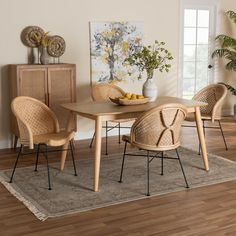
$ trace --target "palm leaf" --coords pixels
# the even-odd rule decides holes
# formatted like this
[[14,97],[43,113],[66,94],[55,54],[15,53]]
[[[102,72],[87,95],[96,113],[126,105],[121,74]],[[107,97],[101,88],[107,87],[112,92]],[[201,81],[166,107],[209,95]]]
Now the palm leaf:
[[230,50],[228,49],[222,48],[220,49],[216,49],[212,54],[212,58],[215,57],[228,57],[233,55],[236,56],[236,52]]
[[227,70],[231,70],[236,71],[236,61],[232,61],[228,62],[225,66],[225,67]]
[[[226,65],[225,66],[226,69],[231,71],[235,71],[236,73],[236,39],[232,37],[223,34],[219,34],[215,39],[216,40],[221,44],[221,48],[219,48],[213,51],[212,55],[212,59],[214,57],[218,57],[222,58],[223,57],[227,60],[228,60]],[[226,14],[235,24],[236,22],[236,12],[232,11],[227,11]],[[234,95],[236,95],[236,89],[229,85],[224,83],[220,83],[223,84],[224,84],[230,92]]]
[[221,34],[222,35],[218,35],[216,38],[216,40],[220,41],[222,47],[225,48],[223,47],[228,47],[233,49],[236,50],[236,39],[233,38],[229,36]]
[[226,84],[222,82],[220,83],[218,83],[223,85],[226,86],[227,89],[234,95],[236,95],[236,89],[230,85],[228,84]]

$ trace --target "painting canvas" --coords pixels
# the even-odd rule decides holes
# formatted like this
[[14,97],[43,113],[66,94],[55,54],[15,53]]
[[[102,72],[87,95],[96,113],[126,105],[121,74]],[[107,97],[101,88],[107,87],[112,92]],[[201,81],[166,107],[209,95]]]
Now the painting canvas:
[[132,88],[137,88],[140,90],[143,83],[141,79],[141,74],[137,67],[133,66],[128,66],[125,62],[125,58],[129,56],[130,53],[138,50],[142,47],[143,43],[143,24],[140,22],[90,22],[91,54],[91,77],[92,83],[113,83],[128,91],[132,91]]

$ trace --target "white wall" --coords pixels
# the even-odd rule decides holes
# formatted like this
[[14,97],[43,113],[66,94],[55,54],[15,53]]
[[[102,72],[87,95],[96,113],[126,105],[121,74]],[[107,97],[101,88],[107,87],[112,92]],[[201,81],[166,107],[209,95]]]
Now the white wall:
[[[0,27],[1,31],[0,44],[0,112],[0,148],[8,147],[10,145],[9,108],[10,100],[9,102],[8,82],[6,65],[16,63],[27,63],[27,48],[20,42],[20,34],[23,28],[30,25],[37,25],[53,34],[61,35],[66,40],[66,51],[61,60],[68,63],[75,63],[77,66],[77,101],[85,101],[90,99],[90,76],[89,21],[144,21],[145,43],[152,43],[156,39],[166,42],[166,45],[173,54],[174,58],[171,72],[167,74],[156,73],[155,75],[160,95],[177,95],[178,54],[179,48],[179,7],[180,5],[179,0],[149,0],[145,1],[141,0],[121,0],[117,1],[105,0],[88,0],[84,1],[80,0],[43,0],[39,1],[33,0],[0,0]],[[83,138],[90,137],[93,131],[93,123],[86,119],[78,118],[78,137]],[[236,4],[235,0],[222,0],[222,9],[235,9]]]
[[[236,13],[236,1],[234,0],[221,0],[220,8],[218,14],[218,15],[220,19],[217,29],[217,35],[220,34],[225,34],[233,37],[236,38],[236,24],[231,20],[229,18],[225,13],[226,11],[231,10],[235,11]],[[231,72],[227,71],[225,68],[226,61],[222,59],[218,60],[217,67],[218,65],[217,72],[217,79],[218,81],[222,81],[231,85],[236,88],[236,73],[231,71]],[[233,105],[236,104],[236,96],[233,96],[229,91],[223,108],[224,115],[225,114],[233,114]]]

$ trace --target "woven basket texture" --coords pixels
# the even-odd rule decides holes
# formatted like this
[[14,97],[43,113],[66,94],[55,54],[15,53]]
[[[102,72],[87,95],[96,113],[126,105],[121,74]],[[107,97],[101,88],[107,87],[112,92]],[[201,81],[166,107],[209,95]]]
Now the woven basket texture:
[[[115,85],[111,84],[104,83],[100,83],[92,86],[92,99],[95,101],[110,101],[110,98],[114,99],[125,95],[125,91],[124,91],[119,87]],[[130,122],[128,121],[132,121],[135,119],[121,119],[117,120],[112,120],[109,122],[121,123]]]
[[132,127],[131,134],[130,143],[143,149],[150,150],[155,150],[159,151],[168,150],[178,147],[180,144],[180,133],[181,125],[187,113],[186,109],[183,105],[179,104],[167,104],[154,108],[144,113],[136,120]]
[[64,144],[73,138],[73,132],[59,132],[59,124],[55,114],[51,110],[50,108],[40,101],[33,98],[24,96],[20,96],[15,98],[12,102],[11,107],[13,112],[16,117],[18,125],[20,136],[20,140],[21,144],[28,146],[33,149],[34,144],[42,143],[49,144],[47,145],[53,144],[53,146],[59,146]]
[[226,87],[224,85],[218,84],[212,84],[208,86],[207,86],[198,92],[193,98],[195,100],[201,101],[206,103],[209,105],[200,107],[201,114],[204,119],[211,119],[212,121],[221,119],[221,114],[223,102],[225,97],[226,97],[227,91]]
[[109,101],[109,98],[115,98],[120,97],[125,95],[125,92],[119,87],[115,85],[103,83],[99,84],[97,84],[92,86],[92,97],[94,101]]

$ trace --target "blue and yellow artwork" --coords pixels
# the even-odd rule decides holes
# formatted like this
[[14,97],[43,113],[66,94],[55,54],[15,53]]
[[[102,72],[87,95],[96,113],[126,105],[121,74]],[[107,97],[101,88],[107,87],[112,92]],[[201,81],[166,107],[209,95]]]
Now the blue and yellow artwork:
[[138,51],[143,45],[143,24],[140,22],[90,22],[91,54],[91,75],[92,83],[99,83],[103,82],[121,84],[133,83],[137,83],[141,79],[141,75],[136,66],[125,66],[125,60],[131,52]]

